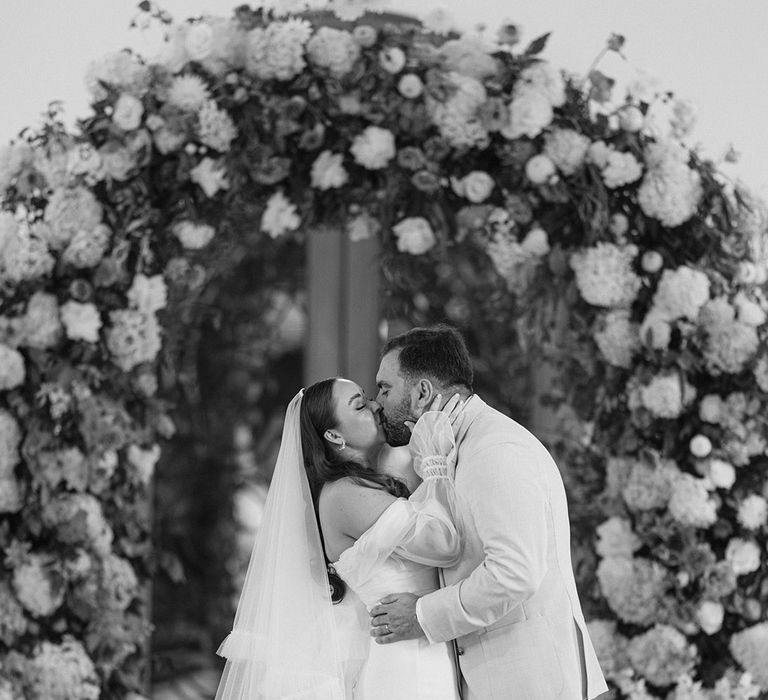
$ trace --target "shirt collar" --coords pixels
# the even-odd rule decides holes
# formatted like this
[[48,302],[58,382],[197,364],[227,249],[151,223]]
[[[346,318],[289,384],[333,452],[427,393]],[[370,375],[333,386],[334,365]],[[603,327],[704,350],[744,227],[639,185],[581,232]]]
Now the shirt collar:
[[472,394],[465,402],[463,409],[454,427],[454,431],[457,444],[463,440],[470,425],[483,411],[486,406],[485,402],[476,394]]

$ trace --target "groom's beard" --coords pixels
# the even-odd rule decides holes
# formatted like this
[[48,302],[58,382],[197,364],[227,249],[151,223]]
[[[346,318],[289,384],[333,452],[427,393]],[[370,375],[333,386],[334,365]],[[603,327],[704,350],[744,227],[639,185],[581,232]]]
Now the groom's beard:
[[407,445],[410,442],[411,432],[404,423],[407,419],[416,422],[410,411],[409,403],[407,396],[400,404],[392,409],[389,414],[382,409],[381,416],[382,427],[384,431],[386,440],[389,445],[395,447]]

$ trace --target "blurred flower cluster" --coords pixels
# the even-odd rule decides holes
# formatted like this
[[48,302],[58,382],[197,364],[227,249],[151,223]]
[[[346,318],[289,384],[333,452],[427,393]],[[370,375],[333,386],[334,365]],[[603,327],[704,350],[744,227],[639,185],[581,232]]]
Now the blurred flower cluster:
[[[722,175],[685,142],[694,121],[690,105],[640,78],[620,94],[598,69],[584,79],[566,76],[541,58],[546,36],[519,47],[519,28],[506,24],[495,39],[455,33],[446,13],[432,13],[423,24],[365,12],[380,4],[346,0],[321,13],[287,2],[270,11],[240,6],[231,19],[206,16],[178,23],[160,13],[167,37],[161,53],[149,60],[124,50],[96,60],[86,74],[93,110],[70,135],[53,112],[45,126],[0,149],[0,542],[0,697],[97,697],[102,687],[118,693],[141,692],[141,655],[148,628],[141,589],[152,573],[147,491],[160,455],[159,441],[175,431],[162,387],[188,379],[173,370],[207,283],[249,254],[278,262],[286,246],[299,245],[319,226],[337,226],[356,241],[379,236],[389,310],[418,324],[438,317],[492,339],[480,359],[505,383],[504,364],[516,353],[556,363],[560,402],[569,406],[578,435],[566,453],[602,491],[583,520],[577,502],[574,538],[585,551],[580,581],[593,595],[591,632],[615,691],[627,697],[752,698],[766,689],[768,569],[768,419],[768,326],[766,212],[761,202]],[[300,345],[306,325],[299,299],[276,284],[259,352]],[[612,36],[606,50],[621,51],[624,38]]]

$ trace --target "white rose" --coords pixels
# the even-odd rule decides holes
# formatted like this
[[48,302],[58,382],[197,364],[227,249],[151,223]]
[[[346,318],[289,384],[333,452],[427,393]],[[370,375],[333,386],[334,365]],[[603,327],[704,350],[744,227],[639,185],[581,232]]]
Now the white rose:
[[621,129],[628,132],[633,133],[640,131],[642,129],[644,122],[644,115],[638,107],[631,105],[620,110],[619,115],[619,124]]
[[132,443],[128,449],[127,456],[130,463],[135,468],[142,483],[147,484],[150,482],[155,469],[156,464],[160,457],[161,449],[159,445],[154,445],[149,449],[143,449]]
[[387,72],[394,75],[402,71],[406,62],[406,56],[402,49],[398,47],[389,47],[379,52],[379,62],[382,68]]
[[659,281],[657,289],[653,299],[654,305],[658,311],[671,321],[681,317],[695,320],[702,306],[710,299],[710,281],[704,272],[685,266],[681,266],[674,270],[664,270]]
[[415,74],[410,73],[402,76],[398,83],[398,90],[402,96],[408,99],[414,99],[418,97],[423,93],[424,85],[420,77]]
[[360,134],[356,136],[350,148],[356,162],[366,168],[372,170],[385,168],[396,153],[394,136],[390,130],[374,126],[369,126]]
[[591,144],[587,150],[587,160],[601,169],[605,167],[608,163],[612,150],[604,141],[600,140]]
[[737,311],[737,316],[740,321],[751,326],[761,326],[767,321],[766,313],[758,304],[747,297],[743,292],[739,292],[733,300],[733,304]]
[[708,437],[701,434],[697,434],[689,441],[689,448],[692,455],[697,458],[702,459],[708,456],[712,450],[712,444]]
[[710,423],[718,423],[720,420],[722,415],[723,403],[719,396],[714,394],[708,394],[702,398],[699,408],[699,415],[702,421]]
[[552,160],[547,156],[543,154],[538,154],[529,159],[525,166],[525,171],[526,175],[531,182],[535,184],[544,184],[556,179],[556,167]]
[[211,226],[207,224],[196,224],[190,221],[181,221],[174,225],[173,232],[185,249],[192,250],[197,250],[203,248],[211,241],[215,234],[215,229]]
[[730,564],[734,572],[739,576],[751,573],[757,570],[760,566],[761,553],[758,545],[753,540],[746,540],[739,538],[733,538],[728,543],[725,554],[725,558]]
[[735,482],[736,476],[736,471],[733,465],[721,459],[714,458],[710,460],[708,467],[708,477],[716,488],[730,489]]
[[699,606],[696,614],[697,620],[701,628],[706,634],[711,635],[715,634],[721,629],[724,617],[724,608],[721,603],[714,601],[703,601]]
[[311,185],[323,191],[340,187],[347,183],[348,179],[348,174],[343,165],[343,155],[333,153],[329,150],[324,150],[317,158],[314,162],[311,169]]
[[68,338],[75,340],[83,340],[87,342],[97,342],[99,338],[99,331],[102,324],[99,312],[96,306],[91,303],[81,303],[70,300],[61,306],[60,312],[62,321]]
[[125,131],[131,131],[137,129],[141,123],[141,119],[144,110],[141,101],[131,94],[123,93],[120,96],[114,106],[112,120],[117,126]]
[[127,294],[127,298],[132,308],[137,309],[147,314],[151,314],[164,308],[167,303],[167,288],[163,276],[159,274],[149,277],[140,273],[135,276],[130,289]]
[[550,249],[547,232],[539,226],[530,230],[525,237],[521,244],[522,249],[526,252],[536,257],[541,257],[549,253]]
[[402,252],[406,252],[416,256],[425,253],[435,245],[436,241],[435,235],[428,221],[422,217],[408,217],[393,227],[393,232],[397,238],[397,248]]
[[464,197],[474,203],[480,203],[486,200],[492,192],[495,186],[495,182],[491,176],[483,171],[471,171],[458,182],[457,194]]
[[526,89],[513,99],[509,106],[509,123],[500,130],[503,136],[509,139],[515,139],[524,135],[533,138],[552,122],[553,116],[552,103],[543,93],[535,89]]
[[0,391],[3,391],[15,388],[24,382],[26,374],[23,356],[16,350],[0,342]]
[[209,57],[212,51],[213,43],[213,30],[206,22],[201,22],[191,26],[186,32],[185,43],[185,48],[190,60],[199,62]]
[[221,189],[228,189],[229,185],[224,167],[219,163],[210,158],[206,157],[194,168],[190,172],[190,179],[201,187],[207,197],[212,197]]
[[663,258],[661,254],[654,250],[649,250],[644,253],[641,259],[641,266],[644,271],[650,274],[653,274],[659,271],[663,266]]
[[282,191],[277,191],[270,198],[261,219],[261,230],[264,231],[274,239],[284,234],[289,231],[297,230],[301,222],[296,206],[286,198]]
[[745,529],[752,530],[757,530],[763,527],[768,521],[768,501],[760,495],[752,494],[743,500],[739,505],[737,516],[738,521]]

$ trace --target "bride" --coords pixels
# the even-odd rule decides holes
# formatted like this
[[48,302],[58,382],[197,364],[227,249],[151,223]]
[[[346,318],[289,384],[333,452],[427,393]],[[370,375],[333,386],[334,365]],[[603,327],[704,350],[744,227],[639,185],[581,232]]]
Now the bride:
[[451,424],[461,407],[454,398],[440,411],[427,412],[414,427],[410,446],[414,465],[404,464],[401,452],[386,445],[376,403],[368,400],[360,387],[347,379],[326,379],[299,392],[287,409],[280,449],[262,521],[250,561],[233,628],[217,652],[227,660],[215,700],[441,700],[458,699],[457,684],[451,648],[446,644],[430,644],[424,638],[380,646],[369,636],[367,611],[392,589],[421,595],[438,589],[438,568],[454,563],[462,551],[455,517],[451,459],[445,457],[453,443]]

